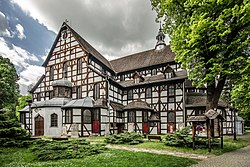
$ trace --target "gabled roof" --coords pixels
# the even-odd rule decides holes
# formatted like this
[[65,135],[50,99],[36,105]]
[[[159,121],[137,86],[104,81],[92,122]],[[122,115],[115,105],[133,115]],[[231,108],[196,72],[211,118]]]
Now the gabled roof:
[[90,53],[91,56],[93,56],[99,61],[109,68],[113,70],[111,66],[109,61],[103,56],[93,47],[85,40],[76,32],[68,25],[64,22],[61,27],[56,38],[48,55],[45,61],[42,66],[46,67],[52,55],[53,51],[56,46],[57,42],[61,35],[61,31],[65,30],[65,27],[69,29],[72,33],[73,35],[79,43],[85,50],[86,52]]
[[134,54],[124,57],[110,61],[111,64],[115,71],[119,73],[122,72],[133,70],[146,67],[157,65],[165,63],[174,61],[175,54],[171,51],[170,46],[166,46],[164,50],[158,51],[154,49],[149,50],[142,52]]

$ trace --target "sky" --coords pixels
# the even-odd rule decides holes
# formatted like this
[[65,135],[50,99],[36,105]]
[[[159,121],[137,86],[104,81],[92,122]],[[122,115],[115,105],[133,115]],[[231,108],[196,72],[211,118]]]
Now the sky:
[[[154,48],[156,42],[155,38],[159,29],[159,23],[155,23],[156,13],[152,9],[150,0],[62,0],[0,0],[0,54],[11,59],[16,67],[21,79],[18,81],[22,85],[27,86],[31,84],[43,74],[44,70],[41,66],[49,51],[63,22],[67,19],[69,25],[105,57],[110,60],[139,52]],[[166,40],[167,44],[170,41]]]

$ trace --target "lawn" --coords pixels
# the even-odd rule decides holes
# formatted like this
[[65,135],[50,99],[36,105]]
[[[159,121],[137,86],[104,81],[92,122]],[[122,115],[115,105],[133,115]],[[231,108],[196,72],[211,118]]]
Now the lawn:
[[165,155],[154,154],[150,153],[134,152],[122,150],[116,150],[110,149],[100,154],[79,159],[68,159],[48,161],[38,161],[29,149],[21,148],[0,148],[0,157],[1,167],[35,167],[39,166],[48,167],[64,166],[77,167],[106,167],[104,166],[113,167],[156,167],[154,166],[160,167],[164,167],[168,166],[175,167],[184,167],[199,162],[196,160]]
[[167,150],[180,152],[197,154],[214,155],[220,155],[226,152],[234,151],[234,150],[245,147],[245,146],[250,145],[250,141],[244,138],[239,138],[235,141],[234,141],[232,136],[225,136],[223,142],[224,140],[224,148],[222,149],[219,147],[212,147],[211,153],[209,153],[207,148],[198,148],[194,150],[192,148],[182,147],[165,146],[164,142],[156,141],[152,141],[144,140],[144,143],[143,143],[136,145],[131,145],[125,144],[127,145],[121,145],[123,146],[139,148],[144,148],[162,150]]

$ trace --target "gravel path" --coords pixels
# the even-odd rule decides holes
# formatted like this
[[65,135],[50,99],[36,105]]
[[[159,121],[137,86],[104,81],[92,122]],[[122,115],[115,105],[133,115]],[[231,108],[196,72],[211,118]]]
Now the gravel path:
[[209,157],[205,155],[193,154],[177,152],[173,151],[163,150],[150,149],[142,148],[138,148],[122,146],[107,145],[106,147],[114,149],[121,149],[130,151],[141,152],[146,152],[160,154],[172,155],[173,156],[189,158],[195,159],[199,159],[201,160],[209,158],[210,156]]
[[193,167],[250,167],[250,146],[248,146],[246,147],[232,152],[226,153],[220,156],[210,158],[202,161],[195,165],[190,166]]

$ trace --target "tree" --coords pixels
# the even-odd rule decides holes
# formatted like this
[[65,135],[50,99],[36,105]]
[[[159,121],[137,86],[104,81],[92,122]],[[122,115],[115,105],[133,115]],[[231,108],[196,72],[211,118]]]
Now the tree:
[[246,70],[243,70],[241,79],[234,87],[232,91],[232,101],[234,105],[240,112],[240,116],[242,116],[245,121],[245,124],[248,126],[250,126],[250,67],[250,63],[247,69],[248,69],[246,74],[243,74],[243,72]]
[[[17,74],[14,66],[10,61],[8,58],[3,58],[1,55],[0,58],[0,109],[4,108],[8,108],[10,110],[15,111],[15,105],[17,101],[18,93],[19,95],[18,88],[17,83],[16,83],[18,79],[18,75]],[[12,116],[14,116],[16,114],[13,112]]]
[[16,113],[18,117],[19,113],[18,111],[22,109],[26,106],[28,105],[28,104],[27,100],[31,100],[32,98],[32,97],[29,93],[29,95],[20,96],[18,99],[18,102],[16,108]]
[[205,85],[207,86],[207,103],[206,109],[217,108],[219,99],[226,81],[227,79],[237,84],[240,80],[241,72],[246,66],[250,58],[249,54],[250,52],[249,46],[250,36],[250,0],[151,0],[151,4],[158,15],[158,19],[163,18],[165,23],[163,29],[167,32],[171,39],[171,48],[176,54],[176,60],[181,63],[183,67],[187,69],[189,79],[198,87]]

